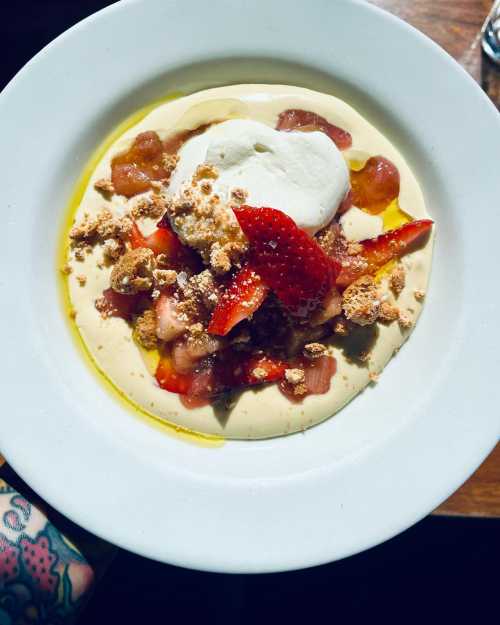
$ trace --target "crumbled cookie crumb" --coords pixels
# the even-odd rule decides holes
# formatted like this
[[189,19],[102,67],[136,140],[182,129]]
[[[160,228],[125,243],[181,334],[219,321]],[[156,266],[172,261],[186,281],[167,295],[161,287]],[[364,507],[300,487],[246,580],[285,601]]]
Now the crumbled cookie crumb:
[[201,191],[206,195],[210,195],[212,193],[213,189],[212,185],[209,182],[205,181],[206,182],[202,182],[200,186]]
[[265,380],[267,376],[267,373],[265,369],[260,367],[257,367],[252,370],[252,375],[258,380]]
[[216,180],[219,176],[217,168],[212,165],[205,163],[199,165],[196,169],[193,177],[193,181],[200,181],[206,179],[211,179]]
[[397,263],[397,264],[391,272],[389,276],[389,286],[396,296],[400,294],[404,288],[406,283],[406,276],[404,267],[401,263]]
[[387,301],[383,301],[380,306],[378,320],[384,323],[390,323],[399,319],[399,309],[388,302]]
[[153,309],[147,309],[135,320],[133,335],[136,341],[147,350],[151,350],[156,348],[158,344],[158,341],[156,333],[156,316]]
[[378,373],[372,371],[370,372],[369,373],[369,378],[370,382],[374,383],[378,382],[379,378],[380,377]]
[[74,250],[74,256],[75,260],[79,262],[83,262],[85,258],[85,256],[84,251],[80,248],[78,248]]
[[178,163],[180,158],[178,154],[164,154],[162,161],[162,165],[166,172],[166,177],[163,182],[169,182],[170,178],[176,167]]
[[85,286],[87,281],[87,277],[84,275],[81,274],[76,276],[76,279],[78,283],[81,287]]
[[75,254],[83,248],[90,253],[92,250],[92,246],[114,238],[123,240],[127,239],[132,228],[132,220],[127,216],[120,217],[113,215],[107,208],[103,208],[96,216],[91,216],[87,213],[84,214],[83,218],[79,223],[74,225],[70,231],[69,236],[71,240],[72,247],[76,249]]
[[349,242],[347,248],[347,250],[348,254],[352,255],[356,255],[360,254],[363,250],[363,247],[357,242]]
[[125,253],[127,249],[125,243],[120,239],[108,239],[104,241],[103,247],[103,251],[104,259],[109,263],[114,263]]
[[369,325],[374,323],[379,314],[381,303],[381,296],[377,285],[372,276],[366,275],[359,278],[345,289],[342,298],[342,307],[347,319],[359,325]]
[[166,199],[161,195],[153,195],[148,198],[140,198],[132,207],[130,211],[132,217],[136,220],[147,218],[154,219],[159,219],[166,212],[167,203]]
[[305,379],[305,374],[303,369],[297,368],[291,368],[285,370],[285,378],[288,383],[294,385],[302,384]]
[[154,269],[153,274],[154,284],[156,288],[161,288],[172,285],[176,283],[177,277],[177,273],[175,270],[161,269]]
[[239,205],[243,204],[247,199],[248,197],[248,193],[245,189],[239,188],[234,188],[231,192],[231,198],[233,202]]
[[336,317],[333,322],[333,330],[335,335],[342,336],[348,336],[350,332],[349,323],[344,317]]
[[115,192],[114,186],[110,178],[103,178],[98,180],[94,184],[94,189],[101,194],[104,198],[109,200]]
[[316,342],[312,342],[314,343],[309,343],[304,346],[303,351],[304,356],[310,359],[315,359],[320,357],[324,355],[326,350],[326,346],[324,344]]
[[63,275],[67,275],[71,274],[72,270],[71,266],[67,263],[60,269],[60,270]]
[[76,310],[74,308],[70,308],[69,312],[68,312],[70,319],[75,320],[77,315]]
[[410,316],[406,312],[402,311],[400,311],[399,316],[399,324],[402,329],[408,329],[412,327],[413,326],[413,322]]
[[415,299],[420,302],[421,301],[424,299],[426,294],[424,290],[419,289],[415,289],[414,294]]
[[113,290],[119,293],[126,294],[133,294],[151,289],[153,284],[154,254],[149,248],[138,248],[129,251],[121,257],[113,268],[110,279],[110,283]]

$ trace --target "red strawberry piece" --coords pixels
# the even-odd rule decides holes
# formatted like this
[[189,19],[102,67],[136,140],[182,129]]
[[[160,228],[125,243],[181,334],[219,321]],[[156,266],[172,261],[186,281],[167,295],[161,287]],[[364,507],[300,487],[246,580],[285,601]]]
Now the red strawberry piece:
[[263,282],[260,276],[255,272],[251,266],[245,265],[233,278],[228,287],[220,297],[217,305],[212,315],[208,329],[208,333],[224,336],[239,322],[251,316],[261,305],[268,293],[269,289]]
[[136,311],[140,302],[142,295],[126,295],[115,292],[112,288],[104,290],[101,298],[96,301],[96,308],[104,315],[110,317],[118,317],[129,320]]
[[388,205],[392,201],[399,196],[400,184],[400,179],[399,172],[395,165],[387,159],[381,156],[376,156],[369,159],[360,171],[351,171],[350,175],[352,191],[352,202],[355,206],[366,209],[373,214],[381,213]]
[[337,259],[342,263],[342,269],[337,279],[337,285],[344,287],[347,286],[362,275],[375,272],[391,260],[398,258],[414,250],[424,243],[431,232],[433,221],[429,219],[423,219],[408,223],[396,229],[388,231],[375,238],[361,241],[362,251],[356,256]]
[[340,150],[344,150],[351,147],[352,143],[352,137],[348,132],[330,123],[324,118],[312,112],[299,109],[290,109],[281,113],[278,118],[277,130],[288,131],[298,130],[301,131],[321,131],[331,138]]
[[172,358],[170,354],[163,354],[160,360],[155,373],[156,380],[161,388],[170,392],[182,394],[186,394],[190,387],[193,377],[192,373],[183,374],[176,371],[174,367]]
[[340,265],[327,256],[315,240],[297,226],[292,219],[279,210],[265,207],[257,208],[243,206],[233,210],[241,227],[250,242],[249,258],[252,266],[292,314],[302,317],[308,316],[316,309],[333,285]]
[[196,272],[201,271],[201,259],[189,248],[182,244],[178,237],[170,227],[167,217],[163,217],[157,225],[157,229],[153,233],[146,237],[144,236],[135,222],[133,224],[129,240],[133,248],[146,247],[152,250],[155,255],[165,254],[171,263],[172,268],[177,269],[181,269],[188,268]]
[[19,574],[19,560],[20,549],[9,541],[6,536],[0,533],[0,570],[2,573],[0,579],[0,589],[4,585],[14,580]]
[[167,175],[162,162],[164,147],[157,133],[149,131],[140,134],[136,137],[130,149],[113,158],[111,168],[111,177],[116,193],[130,197],[151,189],[151,181],[164,179]]
[[33,541],[30,537],[25,537],[20,540],[21,553],[21,557],[26,573],[30,576],[33,581],[34,586],[44,593],[51,594],[55,592],[58,584],[58,574],[54,572],[54,568],[57,563],[57,555],[50,550],[48,538],[42,535]]
[[336,359],[330,356],[322,356],[312,360],[304,358],[300,358],[290,364],[290,368],[301,368],[304,372],[303,392],[296,394],[297,388],[289,383],[284,378],[280,383],[279,388],[292,402],[299,402],[308,395],[315,394],[324,394],[329,391],[331,383],[331,379],[336,372]]

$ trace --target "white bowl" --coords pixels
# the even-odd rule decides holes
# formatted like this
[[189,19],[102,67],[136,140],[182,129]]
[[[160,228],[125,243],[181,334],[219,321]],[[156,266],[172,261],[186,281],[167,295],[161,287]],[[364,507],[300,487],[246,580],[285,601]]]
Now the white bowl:
[[[468,75],[434,43],[398,19],[362,2],[315,0],[313,10],[307,2],[223,0],[214,2],[150,0],[116,3],[72,28],[37,55],[6,88],[0,99],[2,243],[1,316],[3,414],[0,423],[1,449],[17,472],[53,506],[94,533],[131,550],[159,560],[205,570],[232,572],[280,571],[332,561],[377,544],[412,525],[445,499],[474,471],[495,444],[500,431],[499,404],[497,240],[500,229],[498,160],[500,152],[500,119],[496,110]],[[236,82],[286,82],[333,93],[347,100],[390,138],[407,158],[422,185],[430,212],[437,221],[437,236],[431,285],[424,312],[412,337],[387,368],[376,387],[367,390],[333,418],[303,434],[256,442],[229,442],[219,448],[197,447],[161,433],[125,410],[99,386],[70,339],[58,297],[55,256],[60,224],[70,192],[88,156],[107,132],[126,115],[171,89],[190,90]]]

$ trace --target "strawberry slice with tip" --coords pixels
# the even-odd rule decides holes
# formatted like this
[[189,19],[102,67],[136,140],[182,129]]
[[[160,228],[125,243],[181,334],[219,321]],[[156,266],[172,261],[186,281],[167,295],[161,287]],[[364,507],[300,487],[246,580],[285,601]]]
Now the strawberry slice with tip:
[[360,242],[362,250],[358,255],[353,257],[339,258],[343,268],[337,278],[337,285],[344,287],[350,284],[362,275],[374,273],[391,260],[399,258],[424,244],[431,231],[434,222],[429,219],[424,219],[410,222],[398,228],[386,232],[376,238],[364,240]]
[[294,221],[280,210],[266,207],[256,208],[248,206],[233,209],[240,225],[250,242],[249,261],[255,271],[271,289],[292,314],[301,317],[307,317],[320,305],[327,292],[333,287],[340,266],[336,260],[329,258],[314,239],[296,225]]
[[221,296],[217,305],[213,312],[208,328],[209,333],[222,336],[226,336],[236,324],[252,315],[260,306],[268,294],[269,289],[251,266],[245,265],[236,274],[225,291]]
[[352,144],[352,138],[350,133],[337,126],[330,123],[324,118],[315,113],[299,109],[289,109],[284,111],[279,115],[276,129],[284,131],[320,131],[326,134],[337,146],[341,151],[350,148]]

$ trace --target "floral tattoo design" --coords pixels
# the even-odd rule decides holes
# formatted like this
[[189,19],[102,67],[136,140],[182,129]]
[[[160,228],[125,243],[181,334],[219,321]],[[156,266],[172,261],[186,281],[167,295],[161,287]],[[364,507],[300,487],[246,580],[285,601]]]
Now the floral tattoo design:
[[78,612],[88,593],[94,578],[93,570],[81,554],[50,522],[41,512],[0,478],[0,625],[26,625],[30,624],[67,625]]

